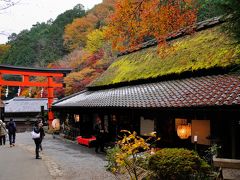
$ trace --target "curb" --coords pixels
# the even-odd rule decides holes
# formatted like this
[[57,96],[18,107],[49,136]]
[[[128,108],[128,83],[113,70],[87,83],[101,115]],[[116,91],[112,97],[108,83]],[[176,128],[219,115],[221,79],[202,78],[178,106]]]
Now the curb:
[[65,142],[71,143],[74,144],[78,144],[77,141],[73,141],[65,138],[64,139],[63,134],[58,134],[60,135],[54,135],[53,138],[59,139]]

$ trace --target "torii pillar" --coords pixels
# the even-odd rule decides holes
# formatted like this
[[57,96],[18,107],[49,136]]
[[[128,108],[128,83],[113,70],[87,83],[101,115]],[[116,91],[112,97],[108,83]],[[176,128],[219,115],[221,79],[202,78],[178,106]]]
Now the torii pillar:
[[[0,65],[0,91],[2,88],[2,86],[25,86],[33,87],[31,86],[42,87],[47,87],[48,91],[48,120],[49,128],[51,128],[51,125],[54,118],[54,115],[52,111],[52,106],[54,99],[54,88],[57,87],[63,87],[63,83],[58,83],[54,82],[54,77],[63,77],[67,74],[71,72],[71,69],[53,69],[33,68],[20,67],[4,65]],[[22,76],[22,80],[20,81],[12,81],[4,80],[3,75],[17,75]],[[29,77],[37,77],[35,76],[40,76],[47,77],[47,82],[42,82],[30,81]],[[3,104],[1,98],[1,91],[0,94],[0,105]]]

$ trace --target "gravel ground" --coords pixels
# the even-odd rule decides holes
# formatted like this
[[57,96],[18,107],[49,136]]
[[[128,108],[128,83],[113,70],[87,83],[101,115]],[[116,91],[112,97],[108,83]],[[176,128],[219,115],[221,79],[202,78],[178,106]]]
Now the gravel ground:
[[[62,180],[109,180],[116,179],[114,175],[106,171],[105,166],[107,163],[105,159],[105,154],[97,154],[94,152],[94,148],[90,148],[67,141],[63,139],[58,136],[54,139],[51,135],[47,134],[44,139],[42,145],[44,150],[40,154],[43,159],[42,159],[46,164],[50,174],[53,179]],[[32,153],[32,156],[35,157],[34,153],[35,147],[33,140],[31,139],[30,132],[21,133],[17,134],[17,138],[16,142],[17,146]]]

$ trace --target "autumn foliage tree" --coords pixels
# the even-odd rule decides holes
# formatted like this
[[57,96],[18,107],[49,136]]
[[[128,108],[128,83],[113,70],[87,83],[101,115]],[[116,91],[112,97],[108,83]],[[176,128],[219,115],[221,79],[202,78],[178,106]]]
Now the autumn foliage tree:
[[194,0],[133,0],[117,0],[115,7],[115,11],[112,15],[110,19],[108,27],[107,36],[112,42],[112,46],[116,49],[121,51],[127,49],[132,48],[141,42],[149,38],[156,38],[160,42],[164,42],[166,38],[169,33],[175,32],[182,28],[188,27],[196,22],[196,13],[197,9]]
[[87,35],[86,48],[88,50],[93,53],[98,51],[99,49],[103,48],[104,40],[104,34],[102,30],[98,29],[97,29],[93,31]]
[[105,70],[104,68],[104,64],[101,62],[103,61],[102,59],[104,55],[104,51],[100,51],[93,54],[88,54],[88,56],[85,55],[87,54],[82,53],[84,56],[81,62],[74,69],[75,72],[73,72],[69,74],[64,78],[64,82],[66,83],[66,87],[65,91],[67,95],[78,92],[82,90],[90,83],[95,79],[101,75],[101,73]]
[[64,40],[64,45],[67,49],[71,51],[79,47],[84,46],[85,46],[86,40],[87,39],[86,37],[88,33],[95,29],[95,25],[97,21],[97,18],[91,14],[83,18],[79,18],[74,20],[72,24],[70,24],[65,27]]
[[110,0],[106,1],[103,1],[103,3],[97,5],[92,9],[89,11],[85,17],[75,19],[71,24],[69,24],[65,27],[64,36],[64,47],[68,49],[70,51],[72,51],[77,48],[81,47],[85,47],[87,39],[87,35],[91,32],[96,29],[98,29],[106,25],[106,20],[109,16],[113,10],[113,5],[115,0]]
[[1,59],[5,57],[3,56],[9,51],[10,47],[10,45],[6,44],[0,44],[0,62],[1,64]]

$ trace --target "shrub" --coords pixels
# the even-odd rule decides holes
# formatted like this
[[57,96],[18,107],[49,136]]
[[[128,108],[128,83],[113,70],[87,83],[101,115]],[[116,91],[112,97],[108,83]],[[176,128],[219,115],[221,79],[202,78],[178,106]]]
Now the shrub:
[[155,140],[151,142],[153,143],[158,140],[160,139],[156,137],[156,133],[151,133],[151,137],[150,137],[146,140],[139,136],[138,137],[136,132],[131,133],[131,132],[126,130],[122,130],[121,133],[123,133],[123,137],[118,141],[116,146],[114,148],[107,150],[107,157],[106,157],[108,162],[107,169],[114,173],[116,174],[114,175],[121,174],[127,174],[130,179],[138,180],[148,176],[152,172],[148,171],[148,159],[149,155],[146,153],[143,152],[147,150],[148,150],[150,146],[151,145],[146,142],[152,139],[153,139]]
[[200,158],[196,152],[181,148],[180,149],[174,148],[166,148],[156,152],[156,154],[151,156],[149,160],[149,169],[153,171],[157,179],[165,179],[163,180],[172,179],[201,179],[206,178],[202,176],[207,176],[210,170],[210,166],[203,160]]
[[116,159],[116,154],[120,152],[120,150],[119,146],[115,146],[115,147],[107,149],[107,152],[106,159],[108,162],[107,167],[106,165],[107,170],[111,171],[112,173],[116,173],[117,169],[118,169]]

